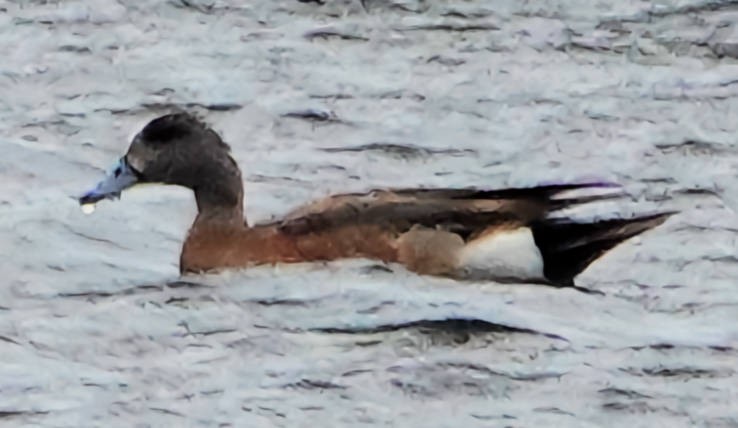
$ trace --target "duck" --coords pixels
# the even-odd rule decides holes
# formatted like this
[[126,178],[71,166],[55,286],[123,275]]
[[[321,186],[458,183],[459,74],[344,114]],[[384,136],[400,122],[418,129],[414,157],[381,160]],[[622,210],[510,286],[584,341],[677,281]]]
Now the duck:
[[244,216],[242,174],[228,144],[207,124],[192,113],[176,112],[154,118],[135,135],[126,152],[96,186],[78,198],[80,205],[95,204],[104,199],[118,199],[123,191],[141,183],[155,183],[182,186],[192,190],[197,207],[197,214],[184,240],[179,260],[180,274],[202,273],[272,264],[327,261],[356,258],[370,259],[387,265],[398,264],[417,274],[489,281],[541,283],[558,287],[575,286],[574,279],[593,262],[622,242],[658,226],[675,212],[660,212],[625,218],[578,221],[555,215],[563,210],[596,200],[624,196],[610,192],[572,196],[578,190],[613,188],[619,184],[603,181],[543,184],[537,186],[496,189],[468,188],[393,188],[331,195],[296,208],[280,219],[251,225]]

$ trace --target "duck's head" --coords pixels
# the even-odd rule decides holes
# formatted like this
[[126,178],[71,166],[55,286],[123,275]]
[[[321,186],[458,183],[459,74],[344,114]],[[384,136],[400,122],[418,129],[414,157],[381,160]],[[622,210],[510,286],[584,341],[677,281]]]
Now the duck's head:
[[[127,152],[117,163],[107,176],[92,189],[79,198],[80,205],[93,204],[103,199],[111,199],[119,197],[122,191],[140,183],[158,183],[184,186],[192,189],[197,193],[206,190],[209,195],[227,199],[238,199],[240,192],[240,172],[230,154],[230,147],[222,141],[218,134],[192,115],[185,113],[163,115],[151,121],[135,136]],[[234,185],[239,189],[227,189]],[[238,203],[238,200],[228,201]]]

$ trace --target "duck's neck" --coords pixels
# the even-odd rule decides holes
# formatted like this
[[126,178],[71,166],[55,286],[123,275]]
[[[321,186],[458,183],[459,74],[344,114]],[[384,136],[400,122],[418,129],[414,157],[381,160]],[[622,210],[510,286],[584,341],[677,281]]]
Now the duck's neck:
[[202,183],[193,186],[198,209],[198,214],[194,225],[217,225],[226,228],[245,228],[246,222],[243,211],[243,187],[240,170],[233,163],[233,169],[225,169],[212,172],[205,177]]

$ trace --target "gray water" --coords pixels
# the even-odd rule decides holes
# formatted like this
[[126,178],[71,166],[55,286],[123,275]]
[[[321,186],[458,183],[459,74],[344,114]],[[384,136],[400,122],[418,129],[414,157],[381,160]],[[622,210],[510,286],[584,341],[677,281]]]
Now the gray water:
[[[737,182],[738,6],[726,1],[407,1],[327,2],[95,0],[0,3],[0,290],[0,425],[14,427],[356,426],[443,427],[738,426],[736,361],[738,341]],[[669,209],[681,211],[663,225],[614,249],[576,279],[601,295],[532,285],[467,282],[416,276],[395,265],[383,266],[363,260],[257,268],[211,275],[178,277],[179,245],[196,211],[191,194],[181,188],[149,186],[128,191],[118,202],[103,201],[93,215],[83,215],[73,197],[91,186],[125,150],[132,135],[151,118],[177,107],[201,113],[230,143],[246,180],[246,212],[250,223],[276,218],[299,204],[327,194],[389,186],[476,186],[492,188],[595,178],[622,182],[631,198],[570,212],[575,218],[612,217]]]

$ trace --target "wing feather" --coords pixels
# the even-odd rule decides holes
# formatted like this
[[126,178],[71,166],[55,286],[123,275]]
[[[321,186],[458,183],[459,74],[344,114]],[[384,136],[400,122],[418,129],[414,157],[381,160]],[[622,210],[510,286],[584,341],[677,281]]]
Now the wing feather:
[[367,193],[344,194],[328,197],[299,208],[286,216],[278,227],[282,232],[293,235],[317,232],[349,225],[379,224],[386,230],[401,233],[416,225],[452,231],[466,237],[481,229],[501,223],[526,224],[543,218],[552,210],[564,208],[570,205],[619,195],[595,195],[554,199],[555,195],[568,190],[596,187],[614,187],[608,183],[586,183],[582,184],[557,184],[527,188],[514,188],[494,190],[482,190],[473,188],[451,189],[410,189],[374,190]]

